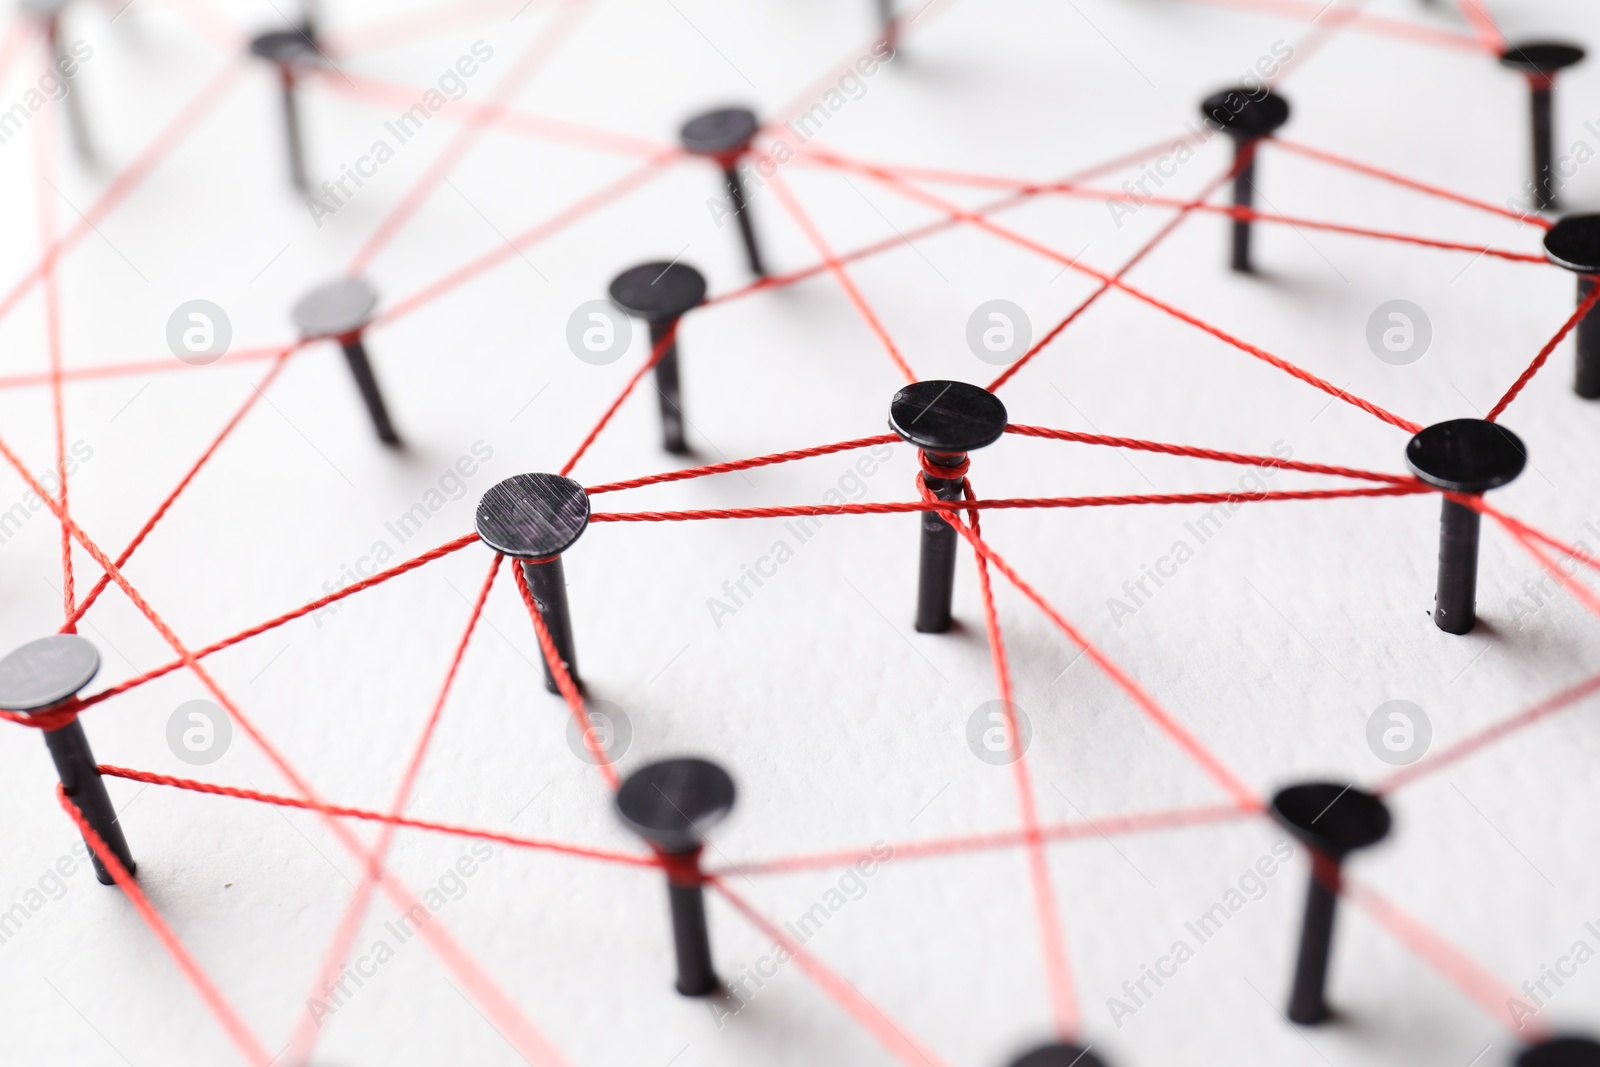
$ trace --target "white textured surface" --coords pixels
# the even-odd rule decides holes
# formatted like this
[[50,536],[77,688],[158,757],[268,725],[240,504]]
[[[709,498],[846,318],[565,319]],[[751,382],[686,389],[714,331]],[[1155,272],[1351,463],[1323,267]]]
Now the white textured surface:
[[[967,716],[995,694],[972,567],[962,563],[954,635],[912,634],[915,520],[835,517],[740,610],[715,626],[706,601],[785,534],[772,522],[595,526],[567,558],[580,660],[593,694],[626,708],[635,730],[622,770],[662,753],[702,752],[738,775],[740,806],[715,840],[722,861],[1015,828],[1013,777],[967,751]],[[643,356],[591,368],[566,350],[566,316],[631,262],[682,254],[722,293],[746,283],[734,239],[702,210],[715,176],[690,162],[369,338],[407,454],[376,447],[335,349],[299,354],[129,564],[128,576],[184,639],[198,646],[316,597],[379,541],[407,556],[468,531],[476,496],[501,476],[559,466]],[[1510,606],[1538,567],[1499,531],[1485,531],[1478,631],[1456,640],[1432,627],[1433,499],[1257,504],[1242,511],[1134,616],[1115,625],[1106,602],[1174,544],[1199,509],[1154,508],[988,513],[991,543],[1254,789],[1310,775],[1373,783],[1389,770],[1365,746],[1366,717],[1386,699],[1415,700],[1444,745],[1597,671],[1595,621],[1567,596],[1519,621]],[[1138,1013],[1114,1025],[1106,1005],[1281,838],[1264,820],[1052,845],[1048,857],[1084,1030],[1110,1064],[1440,1065],[1509,1063],[1513,1037],[1359,910],[1342,915],[1331,988],[1344,1022],[1302,1035],[1280,1019],[1304,881],[1298,856]],[[937,0],[897,60],[830,121],[821,140],[858,158],[1048,179],[1182,132],[1200,98],[1306,28],[1294,20],[1162,0]],[[1136,285],[1422,423],[1487,409],[1571,311],[1572,280],[1550,269],[1278,226],[1259,228],[1257,279],[1223,271],[1223,221],[1192,218],[1130,276]],[[319,231],[286,189],[270,73],[253,66],[204,123],[67,257],[60,272],[66,366],[164,360],[168,312],[200,296],[229,310],[237,348],[285,342],[292,301],[344,265],[460,128],[437,120]],[[670,947],[658,875],[499,847],[437,916],[574,1064],[888,1064],[869,1035],[789,965],[726,1025],[670,992]],[[1595,721],[1581,705],[1398,795],[1394,838],[1351,868],[1511,988],[1592,934]],[[325,797],[385,807],[433,699],[489,557],[474,548],[210,660],[220,684]],[[313,815],[113,781],[149,896],[272,1051],[287,1041],[360,868]],[[1121,294],[1109,294],[1002,392],[1015,421],[1120,434],[1398,471],[1406,435]],[[1024,852],[1007,849],[887,863],[808,947],[950,1065],[995,1066],[1051,1028]],[[736,99],[769,111],[804,93],[870,34],[867,0],[596,0],[552,60],[515,98],[516,107],[663,142],[694,109]],[[7,1063],[177,1065],[237,1062],[221,1031],[126,903],[81,869],[0,945]],[[697,313],[683,327],[685,397],[700,458],[744,457],[880,432],[897,374],[834,280],[827,276]],[[1294,138],[1502,203],[1525,177],[1525,89],[1480,53],[1431,48],[1345,28],[1287,80]],[[467,656],[409,809],[413,815],[625,849],[601,779],[567,749],[565,707],[542,690],[524,610],[502,580]],[[1219,802],[1223,794],[1088,664],[1004,582],[997,595],[1019,699],[1036,728],[1028,758],[1041,818],[1051,822]],[[70,384],[65,435],[93,450],[71,483],[73,514],[102,546],[120,548],[266,372],[249,363]],[[1093,288],[1052,262],[967,229],[927,238],[853,266],[852,275],[920,376],[989,380],[962,336],[971,309],[998,296],[1025,306],[1039,335]],[[376,259],[368,273],[388,302],[403,298],[637,165],[633,157],[491,132]],[[113,170],[131,161],[227,58],[194,27],[272,24],[270,6],[141,0],[119,18],[84,4],[70,30],[94,44],[79,87]],[[317,1063],[519,1063],[421,943],[408,943],[321,1027]],[[1496,500],[1553,535],[1595,542],[1597,411],[1572,396],[1567,345],[1504,419],[1527,439],[1535,468]],[[1259,181],[1283,213],[1535,251],[1535,230],[1270,151]],[[987,497],[1233,489],[1241,468],[1011,438],[974,457],[973,483]],[[278,792],[288,787],[241,731],[219,763],[191,769],[167,751],[166,718],[204,688],[180,672],[100,706],[85,721],[102,761]],[[6,808],[0,905],[22,900],[74,842],[37,737],[0,730]],[[458,108],[484,101],[553,16],[538,0],[512,23],[510,3],[422,41],[352,53],[340,66],[406,86],[428,85],[480,38],[495,49]],[[851,249],[934,217],[871,182],[795,163],[784,175],[835,249]],[[846,477],[854,456],[599,498],[603,510],[814,502]],[[0,548],[0,648],[59,626],[59,529],[42,513]],[[1112,269],[1168,216],[1152,207],[1118,230],[1098,203],[1042,199],[1000,220],[1063,253]],[[403,106],[312,88],[304,101],[314,181],[355,160]],[[640,391],[574,473],[589,484],[663,469],[651,396]],[[0,186],[11,208],[0,264],[6,288],[38,259],[31,133],[0,145]],[[114,683],[170,658],[159,637],[115,590],[87,618]],[[1366,349],[1366,316],[1395,297],[1423,305],[1436,334],[1421,363],[1388,367]],[[0,436],[42,471],[54,455],[48,388],[0,391]],[[825,870],[732,884],[775,921],[799,917],[841,878]],[[1582,4],[1494,4],[1508,33],[1600,38],[1600,17]],[[391,866],[417,892],[446,881],[466,842],[402,832]],[[479,441],[494,455],[411,541],[385,531]],[[38,291],[0,322],[4,374],[49,366]],[[766,938],[713,899],[714,951],[730,977],[772,951]],[[1559,145],[1598,138],[1600,68],[1565,81]],[[753,204],[773,264],[795,269],[816,257],[773,195]],[[1600,966],[1563,987],[1540,1021],[1593,1024]],[[902,448],[866,488],[872,499],[910,500],[914,459]],[[85,211],[105,186],[61,153],[60,195]],[[1220,140],[1185,166],[1168,191],[1193,192],[1227,165]],[[1447,5],[1375,0],[1375,12],[1460,30]],[[326,15],[333,30],[386,17],[399,5],[338,3]],[[379,900],[357,942],[366,953],[396,910]],[[1570,187],[1573,203],[1600,203],[1600,169]],[[9,107],[37,63],[30,53],[2,87]],[[77,554],[80,596],[96,570]],[[1285,472],[1273,486],[1326,484]],[[7,473],[0,506],[24,493]]]

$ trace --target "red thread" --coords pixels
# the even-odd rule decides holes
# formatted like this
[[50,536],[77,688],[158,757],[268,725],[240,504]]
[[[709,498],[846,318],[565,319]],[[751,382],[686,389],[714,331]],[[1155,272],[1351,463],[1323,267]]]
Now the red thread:
[[681,323],[680,319],[674,321],[654,345],[647,360],[628,380],[620,392],[559,471],[563,477],[569,474],[646,374],[653,369],[676,342],[677,331]]
[[[301,800],[121,770],[121,777],[317,811],[364,865],[368,876],[347,911],[324,968],[336,963],[348,945],[347,928],[357,923],[376,884],[400,904],[416,901],[382,866],[390,836],[400,827],[483,837],[485,839],[640,867],[666,867],[669,877],[709,880],[759,927],[774,931],[713,876],[702,876],[696,856],[651,859],[420,821],[400,816],[501,560],[496,556],[388,815],[319,802],[279,753],[237,710],[198,663],[200,658],[415,568],[477,540],[467,537],[195,653],[185,646],[120,572],[120,570],[252,405],[252,397],[221,432],[115,562],[89,541],[70,514],[64,458],[63,383],[140,372],[140,364],[65,369],[61,366],[58,260],[159,164],[237,80],[242,63],[231,63],[184,109],[98,199],[80,224],[59,238],[49,211],[40,212],[44,254],[31,272],[0,301],[1,318],[37,283],[42,283],[51,356],[49,373],[0,378],[0,387],[48,384],[55,415],[57,496],[47,497],[14,453],[0,440],[0,452],[58,517],[62,531],[63,588],[68,630],[113,580],[181,657],[168,666],[82,701],[32,716],[0,712],[1,718],[48,730],[72,721],[85,708],[179,667],[189,666],[306,798]],[[960,482],[965,501],[936,501],[921,483],[923,502],[596,515],[596,521],[681,521],[702,518],[762,518],[804,514],[877,514],[932,510],[945,516],[974,549],[998,689],[1007,700],[1012,693],[1008,666],[987,566],[991,563],[1075,642],[1235,800],[1233,806],[1103,819],[1094,832],[1210,822],[1260,811],[1260,802],[1174,719],[1089,643],[986,545],[979,528],[980,511],[992,508],[1084,507],[1151,503],[1217,503],[1396,495],[1430,491],[1406,477],[1105,436],[1013,426],[1017,434],[1382,482],[1373,488],[1282,493],[1200,493],[978,501],[965,478],[967,466],[947,467],[921,456],[925,476]],[[396,232],[487,126],[606,150],[652,156],[644,166],[394,306],[379,321],[387,324],[441,296],[515,253],[637,187],[681,154],[681,150],[484,103],[463,118],[463,129],[356,258],[361,265]],[[1048,191],[1112,199],[1121,195],[1082,189],[1070,184],[1170,149],[1172,141],[1091,169],[1078,178],[1043,186],[907,166],[895,170],[817,153],[822,166],[849,166],[937,208],[946,218],[915,230],[915,237],[966,222],[1057,261],[1062,255],[986,220],[986,216]],[[995,383],[995,388],[1046,346],[1103,293],[1115,287],[1401,429],[1418,427],[1122,282],[1122,276],[1194,209],[1437,248],[1486,253],[1509,260],[1541,263],[1543,257],[1331,223],[1315,222],[1192,201],[1142,200],[1181,212],[1113,276],[1069,262],[1102,285]],[[1024,759],[1015,768],[1022,829],[903,845],[906,853],[921,856],[1003,846],[1025,845],[1059,1031],[1069,1034],[1077,1022],[1043,842],[1087,836],[1084,824],[1039,825]],[[782,181],[773,189],[823,257],[821,264],[721,295],[713,303],[831,272],[907,377],[912,372],[844,265],[897,247],[904,238],[886,239],[838,256]],[[519,1049],[558,1062],[561,1056],[440,928],[427,927],[428,939]],[[238,1044],[254,1055],[254,1040],[64,795],[63,805]],[[1372,893],[1366,898],[1404,942],[1497,1012],[1493,1000],[1504,992],[1469,960]],[[903,1060],[930,1063],[928,1056],[853,988],[794,945],[804,970]],[[1452,762],[1599,690],[1600,675],[1391,778],[1390,789]],[[596,486],[596,494],[789,462],[890,441],[887,435]],[[1345,25],[1459,45],[1460,37],[1342,8],[1305,38],[1306,54]],[[905,177],[1018,187],[1018,192],[970,211],[906,186]],[[1469,505],[1497,519],[1542,565],[1555,569],[1546,548],[1600,570],[1600,563],[1473,497]],[[588,724],[575,684],[557,656],[519,566],[513,569],[539,644],[580,727]],[[1502,208],[1305,147],[1285,145],[1289,150],[1451,201],[1520,219]],[[546,30],[498,92],[525,77],[579,15],[574,2]],[[1539,370],[1580,317],[1600,299],[1593,293],[1522,374],[1488,417],[1497,417]],[[81,605],[74,606],[72,540],[76,539],[106,572]],[[562,471],[573,468],[663,351],[663,344],[630,380]],[[441,9],[368,27],[369,38],[397,40],[439,21]],[[382,823],[381,845],[370,853],[335,820],[342,816]],[[1496,52],[1504,40],[1475,0],[1461,1],[1485,48]],[[373,98],[400,93],[410,102],[415,90],[362,78],[347,90],[331,78],[323,85]],[[275,376],[294,347],[238,352],[230,360],[276,358],[263,386]],[[0,38],[0,71],[4,71],[25,36],[16,23]],[[1556,569],[1556,573],[1592,612],[1600,615],[1600,599]],[[213,21],[199,27],[232,48],[236,28],[218,31]],[[819,864],[805,857],[769,863],[771,870]],[[54,127],[38,125],[34,137],[48,142]],[[184,369],[164,360],[144,372]],[[615,786],[615,769],[602,762],[602,774]]]
[[1375,791],[1381,795],[1391,793],[1457,763],[1496,742],[1600,692],[1600,673],[1543,700],[1507,719],[1484,728],[1392,775],[1377,786]]
[[586,492],[591,496],[646,486],[746,470],[895,442],[900,439],[891,433],[870,437],[860,438],[829,445],[795,450],[737,461],[726,462],[653,475],[620,482],[609,483],[587,488]]
[[224,100],[245,69],[243,59],[234,59],[222,69],[136,159],[118,175],[82,216],[79,223],[53,244],[37,265],[0,300],[0,320],[4,318],[65,252],[94,230],[94,225],[127,196],[194,129],[210,110]]
[[1494,421],[1504,411],[1542,367],[1559,344],[1600,301],[1600,284],[1596,284],[1579,304],[1573,314],[1566,320],[1561,328],[1541,349],[1530,364],[1485,417],[1489,421]]
[[457,287],[517,255],[524,249],[558,232],[609,202],[617,199],[661,173],[664,165],[680,153],[674,150],[653,158],[597,192],[587,195],[549,219],[498,244],[490,251],[451,272],[436,282],[392,305],[375,319],[369,329],[389,324],[438,299]]
[[[470,613],[467,624],[453,654],[433,707],[402,776],[389,810],[390,816],[399,816],[409,799],[429,746],[434,737],[446,702],[503,560],[502,556],[495,554]],[[386,823],[373,850],[368,871],[347,906],[311,987],[310,997],[316,996],[326,982],[335,978],[359,930],[397,828],[393,823]],[[294,1053],[288,1062],[301,1063],[308,1061],[321,1026],[309,1011],[301,1019],[289,1043]]]
[[[1057,1034],[1064,1042],[1075,1039],[1080,1022],[1074,984],[1065,951],[1065,937],[1056,904],[1056,896],[1045,853],[1025,752],[1019,747],[1020,737],[1010,673],[993,596],[987,561],[981,554],[977,558],[979,584],[985,617],[985,627],[1007,732],[1007,740],[1014,757],[1011,764],[1023,833],[1026,840],[1030,883],[1040,937],[1040,949],[1047,977]],[[974,546],[981,536],[978,512],[967,512]],[[962,480],[962,492],[969,502],[975,497],[970,482]],[[920,487],[925,500],[935,502],[934,492],[924,482]],[[961,529],[960,521],[950,514],[945,520]]]
[[360,51],[369,51],[427,39],[443,31],[456,31],[480,21],[502,22],[530,7],[528,0],[469,0],[469,2],[455,2],[319,34],[319,48],[336,57],[348,57]]
[[136,912],[167,951],[202,1000],[217,1019],[230,1040],[252,1064],[269,1064],[273,1056],[253,1033],[210,978],[189,953],[175,934],[145,896],[137,883],[67,795],[63,787],[57,785],[57,793],[61,806],[77,826],[85,841],[122,891]]
[[[679,147],[587,125],[549,117],[485,101],[474,110],[447,106],[435,114],[448,121],[492,123],[496,130],[541,140],[623,155],[681,157],[685,151]],[[330,74],[319,80],[320,87],[369,103],[380,102],[401,107],[416,103],[426,89],[387,81],[345,68],[336,75]]]
[[1457,0],[1457,5],[1473,28],[1484,50],[1493,56],[1498,57],[1506,47],[1506,40],[1492,18],[1477,0]]
[[[216,682],[166,622],[120,572],[102,551],[41,487],[4,440],[0,438],[0,455],[43,500],[60,521],[68,525],[74,538],[105,569],[139,611],[282,775],[309,800],[315,800],[315,791]],[[560,1054],[472,958],[468,957],[437,921],[420,926],[421,933],[440,960],[456,974],[507,1038],[523,1055],[555,1063],[565,1062]],[[364,846],[338,820],[324,816],[325,824],[342,846],[357,858],[369,858]],[[387,872],[382,877],[386,895],[403,910],[421,905],[413,893]]]
[[1522,222],[1526,220],[1547,230],[1554,224],[1534,214],[1523,215],[1498,205],[1413,179],[1388,170],[1275,136],[1272,143],[1282,149],[1436,197]]
[[1392,475],[1343,467],[1289,460],[1278,457],[1227,452],[1190,446],[1173,445],[1137,439],[1012,424],[1005,431],[1024,436],[1122,448],[1179,456],[1278,469],[1292,470],[1419,487],[1423,484],[1412,476]]
[[704,885],[707,879],[701,868],[701,857],[702,849],[698,848],[690,852],[676,853],[656,849],[655,853],[658,861],[665,871],[669,882],[674,885],[685,887],[696,887]]
[[[1183,204],[1178,214],[1170,219],[1115,272],[1113,278],[1120,279],[1157,247],[1197,208],[1219,188],[1237,174],[1249,160],[1250,155],[1241,153],[1232,166],[1205,186],[1197,197]],[[1110,279],[1101,282],[1098,288],[988,386],[989,391],[994,391],[1015,375],[1112,287]]]
[[[44,273],[43,281],[47,345],[49,358],[59,504],[63,515],[70,515],[66,455],[65,424],[61,376],[62,363],[59,279],[56,260],[50,259]],[[41,248],[46,256],[56,240],[53,170],[57,139],[54,110],[49,110],[32,128],[31,139],[35,157],[36,211]],[[70,535],[64,522],[60,531],[60,555],[62,571],[62,592],[67,633],[74,629],[75,587]],[[52,43],[59,23],[52,19],[49,34]]]
[[[797,871],[843,867],[881,856],[881,849],[887,847],[895,860],[943,856],[1016,847],[1028,843],[1029,835],[1021,829],[988,833],[970,834],[878,846],[880,853],[868,848],[840,850],[764,860],[742,861],[718,869],[716,873],[738,873],[744,875],[779,874]],[[1099,817],[1094,821],[1039,825],[1036,836],[1043,841],[1067,841],[1212,824],[1256,817],[1262,813],[1258,807],[1227,805]]]
[[767,937],[782,945],[806,975],[894,1056],[909,1067],[944,1067],[943,1061],[909,1037],[904,1029],[879,1008],[867,1000],[854,985],[836,974],[781,928],[758,913],[720,878],[708,874],[707,880],[728,902]]
[[454,836],[474,838],[507,845],[639,867],[659,867],[654,857],[593,848],[403,816],[185,779],[110,765],[99,765],[102,775],[194,792],[316,812],[330,817],[349,818],[386,824],[403,828],[438,832]]
[[31,713],[0,711],[0,718],[16,724],[45,731],[53,731],[69,725],[76,720],[85,706],[80,700],[73,698],[53,708]]
[[[231,646],[279,627],[352,595],[388,581],[428,563],[478,542],[478,534],[472,533],[455,539],[437,548],[307,604],[198,650],[194,653],[195,659],[202,659]],[[81,707],[86,708],[183,667],[186,662],[181,658],[82,700]]]
[[1030,600],[1144,710],[1172,741],[1192,757],[1211,778],[1232,797],[1236,805],[1258,808],[1261,802],[1253,790],[1229,770],[1168,712],[1158,704],[1134,679],[1119,668],[1016,573],[994,550],[984,543],[975,531],[956,520],[952,524],[983,558],[994,565],[1021,593]]
[[[115,561],[117,567],[122,568],[204,466],[251,409],[283,368],[289,356],[300,348],[300,343],[280,349],[272,367],[239,409],[202,453],[152,515],[142,526]],[[68,627],[74,626],[111,582],[109,576],[103,575],[95,584],[76,611],[68,617]]]
[[671,512],[659,511],[591,514],[589,522],[648,522],[875,514],[896,514],[927,511],[1072,508],[1105,506],[1237,503],[1415,495],[1434,491],[1420,483],[1352,489],[1255,492],[1236,492],[1047,498],[975,500],[958,505],[942,502],[873,503],[692,510]]
[[533,40],[512,69],[495,87],[486,104],[475,106],[457,134],[352,258],[346,272],[352,276],[361,275],[381,249],[389,243],[455,166],[475,145],[480,135],[488,129],[490,117],[486,107],[501,104],[513,98],[554,54],[556,50],[577,27],[578,22],[592,7],[583,0],[562,0],[560,12]]
[[[1357,29],[1369,33],[1401,39],[1408,39],[1448,48],[1477,50],[1482,46],[1475,37],[1364,12],[1350,12],[1347,21]],[[1187,2],[1242,10],[1257,10],[1289,16],[1298,16],[1310,21],[1322,16],[1328,9],[1326,4],[1288,2],[1284,0],[1187,0]]]
[[877,168],[867,167],[864,172],[910,198],[958,216],[1007,241],[1060,263],[1069,268],[1108,283],[1122,291],[1263,361],[1268,363],[1317,388],[1412,434],[1421,430],[1422,426],[1391,413],[1373,403],[1354,396],[1284,359],[1242,340],[1115,277],[1085,265],[1024,236],[999,226],[989,220],[907,184]]
[[884,346],[891,360],[910,383],[916,383],[919,378],[904,358],[899,349],[846,270],[844,265],[835,255],[823,236],[783,180],[775,174],[769,179],[769,186],[832,272],[849,299]]
[[[907,242],[948,230],[966,220],[963,214],[946,213],[944,218],[866,245],[836,257],[839,264],[846,265],[887,251],[903,248]],[[1181,137],[1176,140],[1167,138],[1063,178],[1063,182],[1081,181],[1100,176],[1137,164],[1171,150],[1175,143],[1186,143],[1190,138]],[[737,289],[708,298],[707,305],[736,300],[769,289],[785,287],[818,275],[830,269],[828,262],[818,262],[812,266],[781,275],[770,275]],[[973,213],[982,216],[999,212],[1026,202],[1043,190],[1041,186],[1013,193],[973,209]],[[794,162],[816,163],[830,166],[835,165],[802,153]],[[844,158],[831,154],[829,159],[842,162]]]
[[614,792],[620,787],[620,779],[606,750],[596,739],[581,695],[558,651],[534,599],[521,566],[514,566],[513,571],[517,588],[530,616],[542,654],[562,696],[565,700],[587,749],[610,789]]
[[[970,459],[963,455],[959,463],[949,466],[938,463],[933,454],[920,449],[917,454],[922,473],[929,478],[947,481],[963,481],[970,467]],[[921,484],[926,498],[931,499],[927,497],[925,484]]]
[[1480,965],[1446,942],[1426,926],[1372,889],[1346,881],[1344,896],[1360,907],[1442,976],[1453,984],[1521,1040],[1537,1043],[1547,1035],[1544,1027],[1537,1022],[1519,1021],[1511,1006],[1519,1001],[1518,996]]
[[[232,350],[213,363],[203,366],[185,363],[169,356],[163,359],[137,362],[94,365],[62,369],[61,381],[93,380],[162,373],[202,372],[207,369],[229,364],[274,359],[286,346],[282,344],[257,348],[244,348]],[[0,377],[0,389],[14,389],[51,384],[52,376],[48,371]]]

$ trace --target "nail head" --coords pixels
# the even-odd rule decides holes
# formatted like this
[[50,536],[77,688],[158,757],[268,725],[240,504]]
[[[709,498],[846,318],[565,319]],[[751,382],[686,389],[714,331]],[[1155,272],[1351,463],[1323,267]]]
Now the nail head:
[[560,555],[575,543],[587,527],[590,515],[589,498],[583,486],[570,478],[546,473],[530,473],[513,476],[491,487],[480,500],[476,515],[476,528],[483,542],[496,551],[516,559],[539,560]]
[[698,155],[719,156],[742,151],[749,146],[759,128],[759,121],[754,112],[746,108],[734,107],[710,111],[692,118],[681,127],[680,138],[685,150]]
[[378,297],[371,285],[361,278],[343,278],[320,286],[310,292],[294,305],[290,316],[305,337],[339,336],[359,330],[370,322]]
[[705,297],[707,287],[704,277],[694,268],[681,263],[653,262],[640,265],[623,272],[614,279],[609,288],[610,299],[625,311],[652,322],[666,322],[678,318],[701,303]]
[[889,427],[902,439],[922,450],[944,454],[965,453],[991,444],[1002,436],[1008,423],[1007,409],[997,396],[981,387],[958,381],[931,380],[915,383],[899,390],[890,402]]
[[89,684],[99,670],[101,659],[97,649],[87,640],[75,634],[56,634],[27,643],[0,659],[0,708],[17,712],[39,711],[56,705],[72,697]]
[[1204,118],[1216,128],[1233,135],[1245,138],[1257,138],[1270,135],[1287,122],[1290,116],[1290,106],[1286,99],[1268,90],[1236,87],[1214,93],[1202,102],[1201,111]]
[[1506,484],[1521,474],[1527,462],[1526,447],[1518,436],[1495,423],[1480,419],[1456,419],[1427,427],[1412,438],[1406,449],[1407,464],[1419,479],[1432,486],[1452,492],[1479,494]]
[[731,776],[720,766],[699,758],[676,758],[652,763],[637,770],[624,779],[616,795],[616,808],[625,825],[663,851],[670,853],[690,852],[704,844],[704,832],[728,814],[735,801],[736,789]]
[[1334,783],[1305,783],[1283,789],[1274,796],[1270,807],[1273,817],[1302,843],[1329,856],[1339,857],[1377,843],[1385,838],[1391,829],[1392,819],[1386,804],[1379,797],[1356,788]]

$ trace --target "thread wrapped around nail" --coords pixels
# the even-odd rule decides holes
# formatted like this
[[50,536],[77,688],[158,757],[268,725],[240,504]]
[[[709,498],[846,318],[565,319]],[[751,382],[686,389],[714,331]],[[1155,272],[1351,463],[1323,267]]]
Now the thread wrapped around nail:
[[922,471],[926,477],[950,481],[958,481],[964,478],[970,467],[970,460],[963,455],[959,464],[952,466],[944,466],[937,463],[929,452],[919,450],[918,456]]
[[706,880],[700,865],[700,849],[682,853],[668,852],[657,849],[656,855],[666,873],[669,883],[682,886],[702,886]]

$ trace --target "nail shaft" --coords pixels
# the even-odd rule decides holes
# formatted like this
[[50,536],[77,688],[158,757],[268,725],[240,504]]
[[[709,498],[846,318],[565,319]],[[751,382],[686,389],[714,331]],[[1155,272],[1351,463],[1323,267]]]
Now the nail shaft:
[[[684,421],[681,406],[679,363],[675,337],[667,345],[654,370],[661,416],[663,447],[669,453],[680,455],[688,453],[684,431]],[[650,328],[652,350],[661,346],[664,340],[673,332],[678,319],[651,321]]]
[[1536,199],[1541,210],[1552,210],[1556,204],[1556,180],[1553,168],[1552,86],[1547,80],[1533,85],[1530,93],[1531,101],[1533,168]]
[[[705,909],[703,886],[699,878],[668,873],[668,890],[678,976],[676,985],[679,993],[686,996],[704,996],[714,991],[720,983],[713,966]],[[674,857],[675,866],[691,866],[698,873],[698,852]]]
[[[523,563],[523,569],[536,607],[549,632],[557,653],[574,683],[582,687],[578,675],[563,565],[560,556],[546,561]],[[560,693],[554,673],[546,660],[544,667],[547,690],[552,693]]]
[[[56,767],[65,794],[81,811],[85,820],[131,875],[136,872],[136,866],[81,724],[75,720],[65,726],[44,732],[46,742]],[[91,850],[96,877],[102,885],[113,885],[114,880],[99,858]]]
[[378,437],[386,444],[393,446],[399,444],[399,438],[392,424],[369,361],[360,333],[341,338],[340,343],[350,369],[367,408]]
[[748,210],[748,200],[742,179],[735,164],[725,166],[724,174],[729,200],[738,222],[746,252],[750,271],[758,277],[765,276],[766,272],[758,247],[751,216]]
[[[1600,306],[1591,309],[1578,323],[1575,329],[1575,341],[1577,352],[1575,390],[1578,395],[1587,399],[1600,399]],[[1595,285],[1595,277],[1581,274],[1578,279],[1578,299],[1580,303],[1588,298]]]
[[[1236,172],[1233,183],[1233,201],[1236,208],[1253,209],[1257,140],[1240,139],[1236,144]],[[1237,218],[1233,219],[1231,269],[1240,272],[1252,271],[1251,253],[1252,222],[1248,218]]]
[[1337,902],[1340,866],[1336,860],[1314,853],[1288,1016],[1295,1024],[1315,1024],[1323,1021],[1330,1015],[1324,998]]
[[[915,627],[919,633],[946,633],[951,627],[954,578],[959,538],[957,531],[938,512],[922,512],[918,598]],[[962,480],[935,478],[923,473],[924,484],[942,501],[959,501],[963,498]],[[958,466],[968,458],[963,454],[928,454],[932,464],[948,467]]]
[[1440,547],[1435,614],[1436,625],[1443,631],[1458,635],[1468,633],[1475,625],[1475,598],[1481,521],[1479,512],[1446,497],[1442,502],[1440,526]]
[[289,64],[280,62],[279,67],[291,182],[295,188],[303,193],[310,189],[306,171],[301,125],[297,101],[295,73]]

